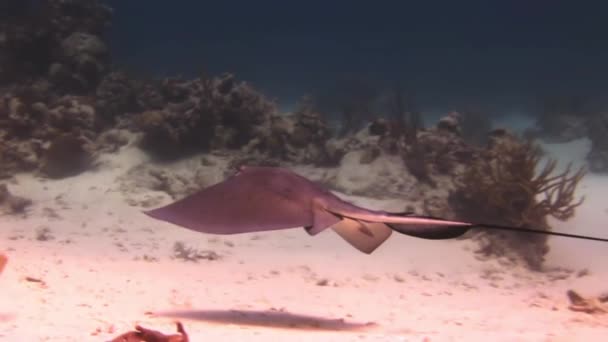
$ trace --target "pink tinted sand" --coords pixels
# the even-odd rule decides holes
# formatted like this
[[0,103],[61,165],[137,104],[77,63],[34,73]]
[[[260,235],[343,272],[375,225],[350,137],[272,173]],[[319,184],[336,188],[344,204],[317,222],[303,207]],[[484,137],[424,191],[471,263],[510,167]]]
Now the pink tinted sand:
[[[31,197],[37,203],[26,218],[3,216],[0,222],[0,249],[8,254],[9,262],[0,280],[0,339],[8,341],[106,341],[138,324],[168,333],[174,331],[173,319],[181,319],[193,341],[463,341],[602,341],[608,338],[608,316],[593,316],[568,310],[565,290],[572,288],[588,296],[608,290],[608,246],[599,243],[553,238],[548,265],[591,270],[588,276],[564,276],[559,272],[540,274],[501,266],[497,261],[478,261],[470,250],[474,245],[467,241],[432,242],[395,235],[373,255],[361,255],[329,230],[314,238],[300,229],[226,237],[203,235],[153,220],[126,204],[122,193],[117,190],[116,179],[125,169],[143,158],[137,151],[128,150],[112,158],[99,170],[65,180],[44,182],[23,174],[11,188],[15,193]],[[588,177],[581,188],[588,199],[575,218],[568,222],[555,224],[556,228],[578,233],[607,234],[602,224],[608,216],[603,198],[608,191],[608,178]],[[171,258],[173,245],[177,240],[195,248],[213,250],[222,256],[221,260],[189,262]],[[352,197],[359,204],[393,210],[394,203]],[[52,239],[39,242],[36,233],[46,226]]]

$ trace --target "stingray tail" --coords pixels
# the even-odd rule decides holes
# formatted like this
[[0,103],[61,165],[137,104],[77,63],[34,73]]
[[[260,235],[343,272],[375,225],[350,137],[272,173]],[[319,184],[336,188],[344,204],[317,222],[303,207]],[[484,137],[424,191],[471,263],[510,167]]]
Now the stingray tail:
[[411,216],[413,217],[434,219],[439,221],[437,225],[425,225],[386,223],[390,228],[399,233],[424,239],[437,240],[457,238],[465,234],[471,229],[477,228],[498,230],[555,236],[604,242],[608,242],[608,238],[604,238],[582,235],[572,234],[531,228],[510,226],[482,223],[477,223],[454,225],[450,225],[442,224],[443,219],[423,216]]
[[555,236],[565,237],[569,238],[589,240],[595,241],[608,242],[608,238],[604,238],[582,235],[566,233],[544,230],[522,227],[507,226],[487,224],[475,224],[472,228],[476,227],[490,229],[519,232],[537,234]]

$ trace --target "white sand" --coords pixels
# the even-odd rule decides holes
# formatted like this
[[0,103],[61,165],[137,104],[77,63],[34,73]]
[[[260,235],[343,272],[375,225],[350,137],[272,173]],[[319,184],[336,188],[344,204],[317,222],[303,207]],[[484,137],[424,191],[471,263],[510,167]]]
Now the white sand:
[[[154,220],[140,213],[140,209],[126,204],[115,180],[129,168],[146,159],[137,149],[127,148],[118,155],[106,157],[107,162],[98,170],[60,181],[44,181],[22,174],[10,188],[15,194],[32,198],[36,202],[27,217],[4,216],[0,218],[0,249],[8,254],[9,262],[0,280],[0,341],[106,341],[138,324],[168,333],[174,331],[173,319],[181,319],[193,341],[603,341],[608,340],[608,315],[593,316],[568,310],[565,290],[572,288],[585,295],[595,295],[608,290],[608,244],[552,238],[549,265],[590,269],[590,276],[552,279],[556,274],[536,274],[521,270],[505,269],[496,262],[478,262],[467,248],[471,241],[427,241],[395,235],[373,255],[362,255],[330,231],[313,238],[300,229],[271,233],[221,237],[200,234]],[[554,224],[557,230],[606,236],[608,177],[589,176],[581,187],[588,199],[571,222]],[[188,246],[213,250],[224,256],[221,260],[193,262],[171,259],[174,241],[184,241]],[[37,241],[37,230],[48,226],[53,240]],[[357,203],[383,207],[389,203],[353,198]],[[570,144],[572,158],[580,158],[583,145]],[[28,281],[26,277],[40,278],[44,283]]]

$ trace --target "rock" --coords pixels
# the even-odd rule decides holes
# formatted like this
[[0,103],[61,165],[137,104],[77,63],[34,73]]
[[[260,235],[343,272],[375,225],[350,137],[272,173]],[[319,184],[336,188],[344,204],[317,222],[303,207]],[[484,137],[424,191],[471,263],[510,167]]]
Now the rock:
[[87,169],[91,164],[93,160],[93,155],[86,146],[87,142],[84,138],[70,134],[64,134],[52,140],[47,150],[43,153],[41,171],[45,175],[51,178],[62,178],[75,175]]
[[375,120],[370,124],[368,128],[369,132],[370,135],[375,136],[380,136],[384,135],[388,133],[390,128],[389,125],[388,121],[384,119],[379,119]]
[[143,132],[142,147],[160,157],[167,158],[178,158],[192,152],[205,152],[211,147],[237,149],[249,144],[251,140],[260,137],[260,132],[267,131],[270,126],[270,116],[275,110],[275,104],[244,82],[237,82],[232,75],[227,74],[214,78],[201,78],[189,81],[173,80],[156,85],[144,86],[142,95],[138,96],[138,105],[143,108],[149,107],[138,117],[138,128]]
[[29,80],[49,77],[52,82],[64,91],[77,91],[90,90],[95,86],[101,72],[108,66],[107,53],[102,37],[103,31],[109,22],[111,10],[97,1],[57,0],[43,0],[31,6],[24,6],[10,16],[12,20],[5,20],[0,23],[0,74],[0,85],[23,82]]
[[108,124],[113,124],[117,118],[139,110],[136,99],[136,82],[128,78],[126,74],[119,72],[111,72],[104,77],[96,90],[95,99],[95,108],[101,120]]
[[379,157],[381,153],[380,149],[376,147],[370,147],[366,149],[364,149],[360,159],[360,163],[363,164],[368,164],[372,163],[375,159]]
[[61,44],[63,55],[76,61],[77,61],[87,55],[96,56],[102,56],[107,54],[107,48],[104,42],[98,37],[89,33],[79,32],[73,32],[62,41]]
[[131,140],[132,134],[125,130],[113,129],[103,132],[97,139],[96,144],[96,148],[98,152],[111,153],[118,151],[121,147],[128,144]]
[[11,214],[23,212],[26,208],[32,204],[31,200],[26,198],[14,195],[10,193],[6,184],[0,184],[0,205],[6,208]]
[[453,133],[460,133],[460,123],[461,115],[457,112],[451,112],[446,116],[442,117],[437,124],[437,129],[447,131]]

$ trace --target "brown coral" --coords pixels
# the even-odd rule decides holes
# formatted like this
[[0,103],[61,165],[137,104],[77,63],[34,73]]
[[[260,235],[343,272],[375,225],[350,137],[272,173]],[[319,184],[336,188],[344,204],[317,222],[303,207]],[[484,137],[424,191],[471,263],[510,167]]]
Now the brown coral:
[[76,175],[89,167],[94,159],[93,155],[87,146],[86,140],[82,137],[70,134],[63,134],[52,140],[49,147],[43,154],[41,168],[41,172],[45,175],[52,178],[61,178]]
[[[581,204],[584,199],[575,200],[574,193],[579,182],[586,172],[582,168],[573,172],[570,165],[562,172],[555,175],[556,160],[549,160],[537,174],[537,170],[541,163],[542,151],[530,141],[522,141],[507,132],[501,130],[495,132],[490,138],[490,144],[480,160],[471,164],[459,179],[458,188],[450,194],[449,200],[451,205],[462,219],[548,230],[547,216],[552,216],[559,220],[567,220],[573,216],[575,208]],[[546,235],[511,234],[503,232],[493,231],[477,234],[482,246],[478,252],[487,255],[507,256],[511,260],[523,259],[531,269],[539,270],[549,249]]]
[[260,132],[267,128],[270,115],[276,111],[275,104],[245,82],[237,81],[233,75],[225,74],[221,76],[212,78],[204,76],[190,81],[174,79],[168,79],[158,83],[146,85],[139,94],[138,103],[145,111],[139,116],[138,125],[144,134],[141,147],[163,158],[178,158],[190,152],[200,152],[210,148],[226,148],[235,149],[243,147],[255,138],[260,136]]
[[[0,42],[0,84],[3,84],[42,77],[61,75],[60,79],[51,77],[56,85],[64,90],[92,90],[97,80],[91,80],[91,65],[105,67],[108,63],[107,58],[91,50],[92,46],[103,45],[101,37],[111,18],[111,10],[96,0],[42,0],[30,5],[10,6],[13,10],[0,22],[0,34],[3,38]],[[14,3],[25,1],[7,0]],[[100,76],[97,72],[93,76]]]

